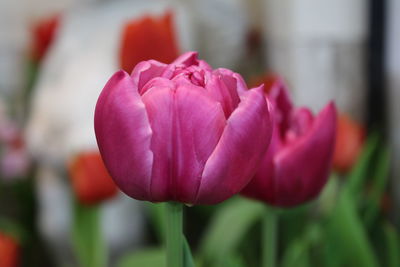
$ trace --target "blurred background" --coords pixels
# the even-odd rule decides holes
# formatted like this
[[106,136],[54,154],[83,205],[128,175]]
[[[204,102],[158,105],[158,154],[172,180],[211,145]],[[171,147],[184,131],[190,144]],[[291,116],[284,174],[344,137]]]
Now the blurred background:
[[[244,76],[250,86],[269,84],[279,75],[286,81],[296,104],[309,106],[317,113],[331,98],[335,101],[340,112],[332,176],[319,200],[295,209],[283,210],[280,221],[279,266],[400,266],[400,213],[400,104],[400,12],[400,2],[396,0],[178,0],[0,0],[0,267],[17,266],[82,266],[88,256],[100,254],[101,262],[90,266],[163,266],[163,217],[162,204],[153,205],[129,199],[118,191],[112,183],[98,153],[93,128],[94,107],[99,93],[110,76],[120,68],[130,72],[139,61],[153,59],[168,63],[183,52],[195,50],[214,67],[230,68]],[[236,197],[214,207],[186,208],[185,231],[198,266],[259,266],[260,242],[259,233],[262,204]],[[98,244],[89,251],[84,249],[94,243]]]

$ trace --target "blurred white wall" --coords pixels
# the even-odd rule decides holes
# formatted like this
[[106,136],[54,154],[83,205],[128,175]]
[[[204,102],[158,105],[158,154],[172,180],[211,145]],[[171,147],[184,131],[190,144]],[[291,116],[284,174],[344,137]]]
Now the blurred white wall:
[[341,111],[346,112],[359,119],[364,119],[366,93],[364,72],[365,68],[365,51],[367,28],[367,1],[363,0],[264,0],[264,26],[266,54],[266,59],[270,69],[284,76],[293,92],[294,99],[298,104],[311,106],[316,111],[320,109],[331,99],[335,100]]
[[13,97],[21,91],[26,85],[26,73],[27,67],[26,58],[28,54],[28,46],[30,39],[30,29],[31,23],[41,18],[60,12],[64,11],[77,6],[89,4],[98,0],[59,0],[55,1],[49,0],[0,0],[0,96],[8,98]]

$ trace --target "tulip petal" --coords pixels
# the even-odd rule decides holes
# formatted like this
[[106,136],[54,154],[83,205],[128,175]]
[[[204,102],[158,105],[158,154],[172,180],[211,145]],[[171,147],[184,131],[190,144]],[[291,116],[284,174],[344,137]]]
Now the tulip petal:
[[334,147],[336,128],[336,109],[333,103],[329,103],[316,118],[312,126],[307,133],[293,142],[286,146],[274,157],[276,189],[279,193],[275,204],[283,206],[290,206],[310,200],[318,194],[327,180],[331,165]]
[[163,63],[153,60],[149,60],[147,61],[143,61],[136,65],[131,74],[132,79],[135,86],[139,92],[141,94],[142,94],[141,90],[147,82],[151,80],[152,78],[160,76],[165,70],[167,67],[167,65]]
[[268,99],[271,101],[274,111],[274,118],[275,124],[279,129],[280,136],[284,139],[285,133],[291,124],[291,120],[290,122],[293,107],[292,103],[290,99],[287,91],[286,86],[281,80],[277,79],[270,92],[268,95]]
[[228,88],[235,88],[239,95],[241,95],[249,90],[246,84],[241,75],[232,71],[228,69],[222,68],[220,68],[214,71],[220,75],[222,79]]
[[173,82],[172,81],[165,78],[159,77],[155,77],[157,78],[154,78],[148,82],[147,82],[145,86],[143,86],[140,92],[140,93],[142,96],[148,91],[154,88],[174,88],[175,86]]
[[183,65],[184,67],[188,67],[192,65],[198,65],[198,52],[195,52],[191,51],[185,53],[180,56],[170,64],[173,65],[178,66]]
[[138,94],[131,78],[125,71],[119,71],[113,75],[105,86],[97,102],[95,114],[95,128],[96,136],[100,151],[106,166],[114,180],[121,190],[135,199],[146,200],[150,197],[150,183],[153,160],[153,155],[150,149],[150,143],[152,134],[145,107]]
[[185,84],[179,83],[176,89],[164,88],[157,88],[157,90],[149,90],[143,97],[152,127],[153,133],[151,148],[154,154],[153,178],[151,183],[152,201],[162,201],[173,200],[193,204],[200,184],[201,174],[207,160],[217,144],[220,138],[226,123],[222,109],[218,102],[211,100],[201,88],[189,90]]
[[225,117],[228,118],[238,105],[240,101],[236,88],[236,84],[232,87],[233,86],[228,87],[224,82],[219,75],[212,75],[210,79],[206,84],[205,88],[209,93],[212,98],[221,103],[223,109],[225,114]]
[[197,66],[201,69],[203,70],[210,71],[211,73],[212,69],[211,66],[206,62],[202,60],[198,60],[198,53],[196,52],[186,52],[176,59],[175,61],[168,65],[164,72],[162,73],[162,77],[169,79],[173,78],[177,69],[187,68],[191,66]]
[[255,173],[268,147],[272,131],[272,126],[269,105],[263,94],[262,88],[250,90],[243,94],[241,102],[238,107],[232,114],[229,119],[219,142],[217,146],[206,163],[202,176],[202,180],[199,189],[196,202],[198,204],[216,204],[226,199],[239,192],[248,183]]
[[276,204],[272,201],[277,198],[276,183],[274,176],[275,170],[274,172],[275,167],[273,161],[275,154],[282,148],[283,144],[279,133],[279,129],[275,125],[268,150],[263,159],[254,177],[244,189],[241,193],[246,196],[255,199],[264,201],[271,204]]

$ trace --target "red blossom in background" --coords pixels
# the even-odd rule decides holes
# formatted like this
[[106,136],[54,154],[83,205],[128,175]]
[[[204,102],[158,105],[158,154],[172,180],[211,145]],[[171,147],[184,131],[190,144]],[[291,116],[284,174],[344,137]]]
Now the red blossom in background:
[[47,18],[45,18],[35,23],[32,29],[32,39],[31,56],[34,61],[39,62],[42,60],[53,41],[58,29],[60,22],[60,15],[57,14]]
[[141,61],[153,59],[165,63],[171,63],[174,59],[178,57],[179,53],[178,45],[176,39],[176,35],[173,22],[173,16],[170,11],[161,17],[149,16],[145,16],[140,19],[133,20],[125,25],[122,34],[120,53],[120,64],[122,69],[129,73],[131,73],[134,67]]
[[16,239],[6,234],[0,232],[0,267],[17,267],[19,264],[20,251],[20,247]]
[[281,79],[279,75],[271,73],[266,73],[266,74],[258,76],[251,77],[249,83],[249,87],[255,87],[261,85],[259,84],[264,84],[264,91],[267,95],[269,93],[276,83],[277,81]]
[[113,197],[117,194],[118,190],[104,165],[103,161],[99,152],[83,152],[76,156],[68,167],[70,177],[72,182],[72,186],[76,196],[80,203],[88,205],[97,204]]
[[350,170],[357,161],[359,156],[361,152],[365,141],[366,131],[363,125],[352,119],[348,116],[344,114],[339,116],[338,120],[336,136],[336,141],[333,164],[335,170],[344,173]]

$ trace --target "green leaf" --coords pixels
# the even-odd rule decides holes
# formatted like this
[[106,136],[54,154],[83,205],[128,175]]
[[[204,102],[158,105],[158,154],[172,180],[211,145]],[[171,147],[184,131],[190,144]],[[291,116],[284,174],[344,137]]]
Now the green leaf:
[[379,265],[370,242],[368,239],[365,229],[357,213],[355,204],[350,196],[347,192],[342,192],[337,204],[330,217],[328,220],[326,229],[327,242],[332,242],[331,247],[335,248],[337,257],[342,257],[343,262],[351,264],[351,266],[355,266],[374,267]]
[[386,222],[383,226],[386,242],[386,253],[387,251],[386,260],[386,266],[391,267],[396,267],[400,266],[400,241],[399,236],[396,230],[391,224],[387,223]]
[[310,245],[307,239],[306,238],[302,239],[300,238],[293,241],[286,250],[283,257],[281,266],[286,267],[290,267],[294,266],[299,267],[305,267],[310,266],[309,249],[309,245]]
[[126,255],[122,257],[119,261],[117,265],[119,267],[166,267],[166,254],[164,250],[160,248],[149,248],[142,250],[133,252]]
[[28,236],[28,234],[25,229],[22,228],[21,225],[14,221],[4,217],[0,217],[0,232],[7,233],[5,234],[9,235],[16,240],[21,244],[25,242]]
[[81,267],[102,267],[107,266],[107,252],[105,243],[102,236],[102,232],[99,223],[99,206],[85,206],[75,202],[74,213],[74,219],[72,232],[72,236],[74,248],[79,263]]
[[247,266],[244,262],[242,258],[239,255],[235,254],[230,254],[232,255],[229,255],[216,266],[221,267],[243,267]]
[[379,143],[379,134],[375,133],[369,136],[358,161],[347,178],[347,182],[344,187],[343,190],[357,199],[359,194],[368,175],[368,171],[373,159],[374,154],[378,147]]
[[310,255],[310,251],[313,246],[319,247],[324,241],[323,234],[321,226],[317,223],[311,222],[307,224],[307,228],[303,231],[301,235],[292,241],[287,247],[283,254],[282,261],[282,266],[311,266]]
[[183,249],[184,263],[184,267],[195,267],[195,266],[192,254],[190,248],[190,247],[185,236],[183,238]]
[[379,212],[381,200],[387,184],[389,175],[390,167],[390,155],[388,147],[383,147],[378,155],[377,159],[377,163],[373,171],[373,182],[371,188],[371,192],[368,201],[366,210],[364,216],[364,221],[366,226],[371,227]]
[[234,251],[238,246],[244,236],[257,220],[259,220],[265,210],[265,207],[262,203],[248,200],[243,198],[234,198],[223,204],[223,205],[211,220],[211,222],[205,232],[204,238],[200,244],[200,253],[203,258],[210,260],[218,261],[225,258],[229,255],[234,254]]

